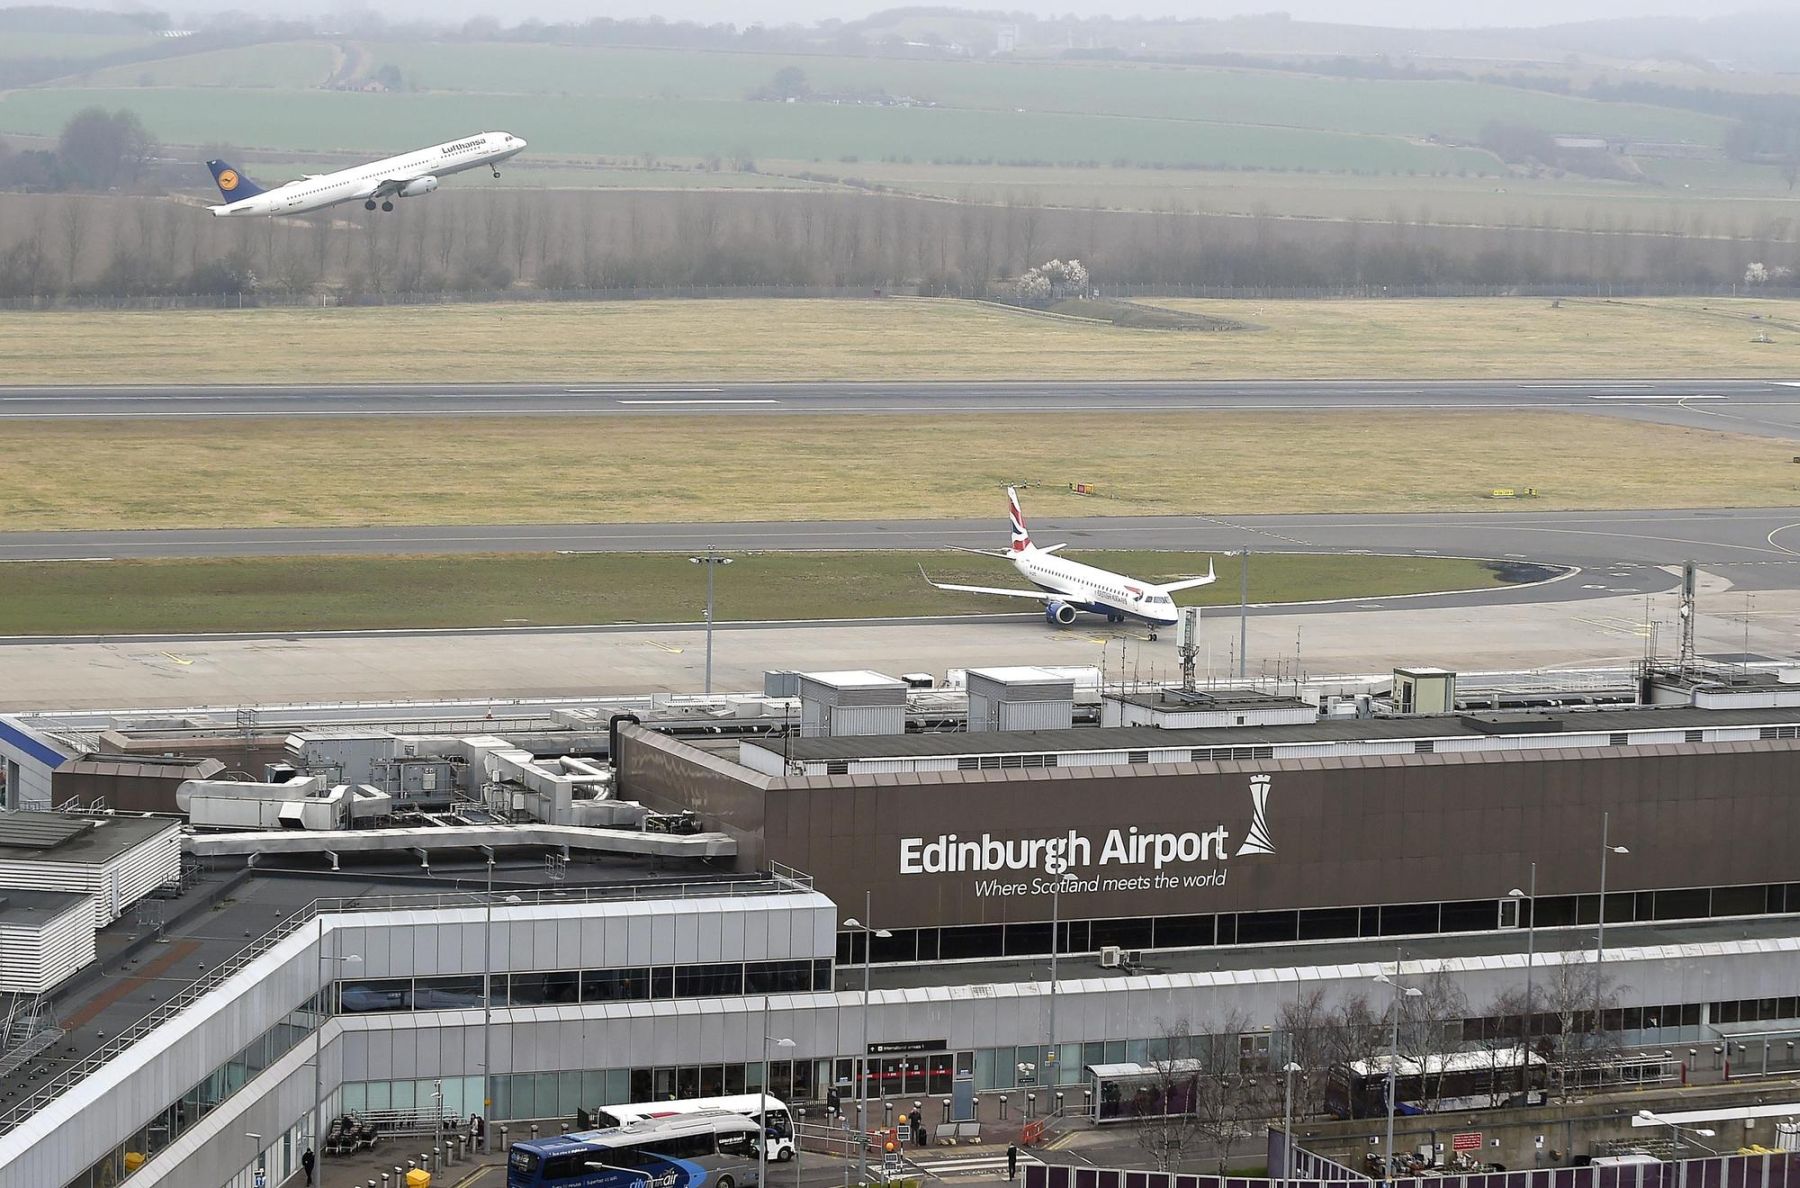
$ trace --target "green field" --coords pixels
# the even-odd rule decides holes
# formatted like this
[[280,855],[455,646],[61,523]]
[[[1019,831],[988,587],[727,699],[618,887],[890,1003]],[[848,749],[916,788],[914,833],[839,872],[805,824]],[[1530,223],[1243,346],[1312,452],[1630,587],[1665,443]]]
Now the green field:
[[1093,161],[1417,172],[1492,170],[1495,162],[1485,154],[1385,137],[1310,130],[1057,113],[757,103],[676,99],[591,99],[547,105],[541,97],[188,88],[146,89],[61,88],[10,92],[0,99],[0,131],[51,136],[76,112],[90,106],[129,107],[166,143],[197,144],[221,141],[259,149],[397,151],[439,141],[471,129],[502,128],[524,135],[538,152],[559,155],[750,156],[825,161],[870,157],[987,161]]
[[[419,557],[283,557],[0,565],[0,635],[436,628],[699,620],[704,611],[704,583],[681,554],[521,555]],[[1019,612],[1029,602],[938,592],[919,576],[922,561],[936,580],[1018,585],[1006,563],[953,553],[833,552],[825,553],[738,553],[716,580],[715,611],[718,621]],[[1256,603],[1394,595],[1504,585],[1499,566],[1465,559],[1267,554],[1255,557],[1249,596]],[[1208,554],[1119,552],[1083,555],[1099,564],[1149,580],[1206,572]],[[1232,581],[1183,593],[1177,600],[1194,605],[1236,604],[1239,584]]]
[[331,76],[338,55],[333,46],[320,42],[267,43],[110,67],[81,77],[82,88],[144,87],[309,89],[321,86]]

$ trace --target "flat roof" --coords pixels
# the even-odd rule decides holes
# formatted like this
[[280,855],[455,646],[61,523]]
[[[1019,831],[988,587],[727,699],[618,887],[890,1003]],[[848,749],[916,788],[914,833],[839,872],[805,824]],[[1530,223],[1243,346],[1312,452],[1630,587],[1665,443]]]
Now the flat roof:
[[1008,683],[1046,683],[1073,684],[1073,675],[1060,674],[1038,666],[1015,665],[1011,666],[988,666],[966,669],[964,677],[977,676]]
[[820,672],[808,671],[796,673],[800,678],[840,688],[860,687],[905,688],[905,681],[870,670],[837,670]]
[[[1282,745],[1308,743],[1492,737],[1495,725],[1519,720],[1541,728],[1521,730],[1519,734],[1619,732],[1800,724],[1800,707],[1737,709],[1699,709],[1685,706],[1531,712],[1524,715],[1491,712],[1359,719],[1331,718],[1305,723],[1182,729],[1148,727],[1075,727],[1057,730],[977,733],[917,733],[894,735],[741,740],[804,761],[941,757],[994,754],[1138,750]],[[1486,730],[1471,724],[1473,719],[1490,725]]]
[[41,928],[73,908],[83,906],[88,897],[79,893],[17,889],[0,890],[0,925],[12,927]]
[[119,814],[97,816],[33,812],[0,813],[0,834],[9,837],[8,845],[0,846],[0,862],[35,862],[101,864],[167,832],[181,829],[183,822],[177,818]]
[[1187,691],[1174,689],[1104,694],[1106,699],[1149,708],[1174,712],[1197,712],[1245,709],[1301,709],[1316,710],[1316,705],[1301,698],[1265,693],[1259,690],[1230,688]]
[[[1057,979],[1117,978],[1123,983],[1132,976],[1283,969],[1393,961],[1396,939],[1372,937],[1310,942],[1230,945],[1144,952],[1144,961],[1130,970],[1102,968],[1096,952],[1060,954]],[[872,965],[870,975],[872,989],[893,990],[1048,981],[1049,954],[1026,957]],[[1667,946],[1713,942],[1739,942],[1800,936],[1800,916],[1786,916],[1673,923],[1640,923],[1608,925],[1607,942],[1615,948]],[[1522,956],[1526,950],[1525,929],[1405,938],[1404,959],[1409,963],[1465,957]],[[1536,939],[1538,953],[1592,950],[1593,930],[1590,926],[1538,927]],[[863,970],[859,963],[836,966],[837,990],[861,990]]]

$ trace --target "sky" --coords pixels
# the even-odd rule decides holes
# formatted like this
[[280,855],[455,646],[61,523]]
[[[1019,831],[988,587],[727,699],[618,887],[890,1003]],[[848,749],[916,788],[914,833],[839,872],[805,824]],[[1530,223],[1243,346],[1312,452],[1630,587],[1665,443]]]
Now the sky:
[[[1282,10],[1297,19],[1351,24],[1432,27],[1526,26],[1630,16],[1705,16],[1749,8],[1792,13],[1800,12],[1800,0],[1763,0],[1759,3],[1712,6],[1701,0],[1508,0],[1503,4],[1448,0],[1129,0],[966,0],[966,7],[1030,12],[1041,16],[1126,14],[1217,18]],[[901,0],[378,0],[297,0],[278,6],[315,10],[375,9],[398,19],[421,17],[461,20],[478,15],[566,20],[605,16],[620,19],[660,16],[666,19],[734,23],[810,23],[832,17],[851,19],[898,5]],[[254,12],[265,6],[252,0],[190,0],[159,4],[144,0],[144,5],[182,11],[230,9]],[[85,0],[58,0],[77,7]]]

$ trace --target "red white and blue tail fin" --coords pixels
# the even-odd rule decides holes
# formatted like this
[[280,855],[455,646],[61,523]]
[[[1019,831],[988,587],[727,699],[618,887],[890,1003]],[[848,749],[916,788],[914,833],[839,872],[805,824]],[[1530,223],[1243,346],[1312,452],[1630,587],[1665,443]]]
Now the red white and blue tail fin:
[[1009,514],[1011,523],[1011,553],[1016,554],[1035,551],[1031,540],[1022,514],[1015,490],[1009,486],[1007,490]]

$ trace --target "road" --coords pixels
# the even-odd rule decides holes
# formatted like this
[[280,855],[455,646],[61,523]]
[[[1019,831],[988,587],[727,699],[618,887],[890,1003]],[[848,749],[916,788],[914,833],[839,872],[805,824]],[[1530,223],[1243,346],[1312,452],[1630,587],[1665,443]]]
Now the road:
[[[1570,565],[1591,571],[1678,564],[1685,560],[1732,568],[1735,585],[1784,589],[1800,575],[1800,508],[1538,512],[1521,509],[1477,513],[1415,513],[1342,515],[1042,517],[1033,520],[1033,535],[1046,543],[1066,541],[1074,548],[1279,552],[1375,552],[1458,555]],[[0,561],[90,558],[543,552],[684,551],[715,547],[726,550],[893,549],[932,551],[951,545],[1000,548],[1005,542],[1003,521],[994,519],[950,520],[376,527],[0,533]]]
[[1541,380],[1431,381],[1082,381],[639,383],[332,385],[158,385],[119,387],[0,387],[0,419],[239,418],[244,417],[765,415],[882,413],[933,416],[967,413],[1234,411],[1569,411],[1800,440],[1800,387],[1764,380]]

